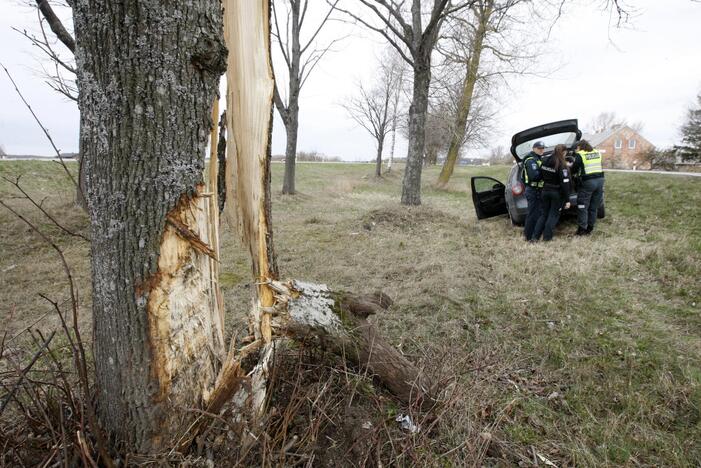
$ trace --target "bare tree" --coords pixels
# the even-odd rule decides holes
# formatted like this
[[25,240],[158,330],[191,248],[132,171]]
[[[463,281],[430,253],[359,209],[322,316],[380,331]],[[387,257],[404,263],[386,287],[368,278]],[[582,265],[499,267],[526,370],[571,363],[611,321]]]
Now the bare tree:
[[589,122],[588,126],[590,131],[596,134],[605,132],[614,129],[626,126],[637,132],[641,132],[645,126],[641,121],[633,122],[629,122],[626,118],[620,117],[614,112],[601,112]]
[[[529,44],[529,52],[525,54],[523,43],[514,46],[515,41],[509,39],[506,33],[510,31],[513,35],[513,25],[518,22],[512,15],[512,11],[521,4],[528,3],[523,0],[477,0],[470,8],[452,16],[448,19],[441,52],[446,57],[448,64],[456,65],[464,67],[462,84],[455,116],[454,128],[447,155],[437,182],[438,186],[445,186],[451,177],[468,129],[469,118],[475,99],[475,90],[479,80],[490,80],[496,77],[514,73],[523,74],[531,60],[537,53],[533,45]],[[484,52],[489,52],[502,67],[496,67],[493,63],[490,71],[484,71],[481,62]]]
[[5,159],[7,155],[6,150],[5,152],[4,146],[0,144],[0,159]]
[[455,144],[457,149],[456,162],[461,151],[467,147],[480,147],[492,132],[492,125],[495,113],[491,109],[489,80],[480,80],[478,88],[474,90],[471,102],[471,110],[459,132],[456,128],[456,123],[461,112],[463,103],[464,83],[455,69],[454,64],[437,65],[435,76],[432,82],[426,128],[425,165],[433,165],[437,163],[439,154],[447,155],[453,141],[458,133],[460,138]]
[[356,95],[349,98],[343,106],[354,120],[372,135],[376,143],[376,161],[375,176],[379,178],[382,174],[382,157],[385,139],[391,129],[391,123],[396,120],[396,102],[392,100],[397,96],[402,75],[401,70],[393,67],[391,62],[386,62],[383,57],[380,62],[379,72],[375,81],[369,89],[362,82],[358,82]]
[[[302,42],[301,36],[309,5],[309,0],[272,0],[273,26],[272,35],[276,40],[285,63],[288,79],[288,86],[286,100],[282,95],[276,82],[274,90],[274,101],[286,129],[286,145],[285,168],[282,193],[287,194],[295,194],[295,169],[299,120],[299,100],[301,90],[309,76],[324,56],[339,39],[335,39],[322,46],[318,45],[316,39],[329,20],[333,11],[340,0],[334,0],[329,6],[328,10],[319,23],[312,29],[312,33],[306,42]],[[279,19],[285,20],[283,24]]]
[[383,36],[413,69],[413,89],[409,115],[408,133],[409,139],[407,158],[402,186],[401,203],[407,205],[421,205],[421,176],[425,142],[425,129],[431,79],[431,56],[444,21],[447,16],[471,5],[476,0],[466,0],[455,2],[451,0],[435,0],[427,10],[425,1],[415,0],[409,2],[389,0],[358,0],[372,19],[367,19],[364,15],[348,10],[340,10],[369,29]]
[[493,147],[490,151],[489,162],[492,164],[508,164],[512,162],[512,155],[503,146],[499,145],[500,146]]
[[589,129],[594,133],[602,133],[610,129],[623,125],[625,121],[621,119],[617,116],[615,112],[601,112],[590,121],[589,125]]

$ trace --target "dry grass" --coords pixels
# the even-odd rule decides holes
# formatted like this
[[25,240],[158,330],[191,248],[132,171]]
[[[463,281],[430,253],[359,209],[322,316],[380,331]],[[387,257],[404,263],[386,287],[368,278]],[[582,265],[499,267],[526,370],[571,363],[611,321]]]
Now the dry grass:
[[[469,195],[468,175],[491,175],[503,180],[509,168],[460,168],[447,191],[434,190],[429,184],[438,176],[435,169],[425,171],[424,206],[408,209],[398,205],[402,169],[381,181],[374,180],[370,165],[300,164],[298,170],[300,197],[279,196],[282,165],[273,165],[273,219],[280,270],[284,276],[328,283],[332,288],[360,291],[382,289],[395,299],[395,306],[374,320],[396,346],[437,376],[451,374],[456,381],[450,409],[400,460],[395,457],[404,451],[385,446],[401,433],[382,439],[380,459],[406,465],[524,464],[543,463],[542,457],[560,465],[652,465],[697,466],[701,464],[701,285],[701,179],[635,174],[607,175],[607,216],[593,236],[583,239],[570,236],[576,227],[564,221],[551,244],[526,245],[504,217],[477,222]],[[60,301],[67,298],[57,261],[43,244],[5,211],[0,212],[0,266],[4,327],[14,334],[51,310],[36,294],[42,291]],[[87,220],[72,207],[72,194],[58,168],[47,162],[0,163],[0,174],[8,176],[23,172],[25,184],[36,195],[47,195],[46,205],[73,229],[85,232]],[[231,330],[241,327],[250,302],[249,261],[229,233],[224,236],[222,278]],[[77,272],[83,298],[83,323],[89,324],[89,247],[52,229]],[[385,400],[375,411],[382,421],[397,407]],[[50,315],[34,326],[48,330],[56,325]],[[0,195],[5,200],[13,194],[9,185],[1,184]],[[30,211],[20,199],[9,202]]]

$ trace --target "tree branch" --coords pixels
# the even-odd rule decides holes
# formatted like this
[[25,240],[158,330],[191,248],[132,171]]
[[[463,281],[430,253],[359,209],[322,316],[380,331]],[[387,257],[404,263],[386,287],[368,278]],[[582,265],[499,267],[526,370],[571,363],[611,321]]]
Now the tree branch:
[[[304,54],[306,50],[312,43],[319,33],[328,20],[330,16],[335,9],[340,0],[336,0],[331,6],[329,10],[324,18],[319,25],[314,33],[309,40],[306,45],[301,48],[300,55]],[[302,19],[300,19],[300,27],[301,29]],[[306,9],[306,3],[305,5],[305,11]]]
[[48,0],[36,0],[37,6],[48,23],[51,29],[57,37],[71,52],[75,53],[75,41],[69,32],[68,32],[54,12]]

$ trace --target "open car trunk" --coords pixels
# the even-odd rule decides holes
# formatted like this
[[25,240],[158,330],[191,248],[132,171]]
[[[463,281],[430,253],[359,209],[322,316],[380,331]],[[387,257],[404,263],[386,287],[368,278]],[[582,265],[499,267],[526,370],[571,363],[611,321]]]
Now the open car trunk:
[[[556,144],[566,144],[570,145],[581,139],[582,131],[578,128],[578,119],[569,119],[540,125],[520,132],[513,135],[510,151],[516,162],[521,162],[523,157],[531,151],[533,143],[538,140],[544,140],[547,149],[552,150]],[[547,138],[556,135],[559,137],[551,138]]]

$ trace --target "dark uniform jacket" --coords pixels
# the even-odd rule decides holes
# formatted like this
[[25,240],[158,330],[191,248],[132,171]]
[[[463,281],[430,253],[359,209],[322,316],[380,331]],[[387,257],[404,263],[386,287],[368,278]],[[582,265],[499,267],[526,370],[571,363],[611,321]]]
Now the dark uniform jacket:
[[526,185],[529,186],[539,187],[541,185],[537,183],[542,180],[540,168],[538,163],[541,161],[541,157],[535,152],[531,151],[524,159],[524,169],[527,174],[527,178],[524,177],[524,181],[527,181]]
[[559,191],[564,200],[567,201],[571,192],[572,183],[570,171],[566,165],[556,170],[555,167],[555,158],[551,157],[548,157],[544,159],[540,168],[540,172],[544,183],[544,190]]

